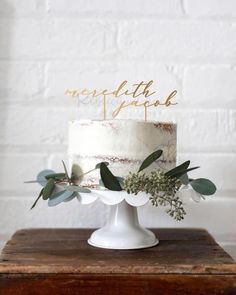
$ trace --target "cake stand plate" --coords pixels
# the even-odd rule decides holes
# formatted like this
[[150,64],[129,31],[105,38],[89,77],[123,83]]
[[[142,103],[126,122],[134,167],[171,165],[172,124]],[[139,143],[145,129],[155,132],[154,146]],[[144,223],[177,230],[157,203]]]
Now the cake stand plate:
[[109,249],[138,249],[151,247],[157,245],[159,242],[154,233],[147,229],[146,229],[139,224],[137,207],[145,204],[148,202],[149,198],[147,194],[143,193],[136,195],[130,195],[123,191],[121,192],[114,192],[103,190],[92,190],[91,194],[85,194],[81,193],[78,199],[82,204],[88,204],[93,202],[99,198],[104,203],[111,206],[108,222],[105,226],[93,232],[88,241],[90,245],[97,247]]

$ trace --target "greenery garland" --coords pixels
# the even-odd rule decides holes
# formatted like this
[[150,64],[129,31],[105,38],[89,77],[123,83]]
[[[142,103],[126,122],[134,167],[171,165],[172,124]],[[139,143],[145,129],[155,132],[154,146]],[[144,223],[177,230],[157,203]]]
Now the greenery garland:
[[[182,185],[189,185],[198,193],[202,195],[211,195],[215,193],[217,187],[209,180],[204,178],[192,179],[188,177],[187,173],[200,167],[189,168],[190,164],[189,160],[166,172],[158,170],[154,170],[149,173],[142,172],[154,162],[161,157],[163,150],[157,150],[148,156],[142,163],[137,172],[133,173],[130,172],[126,178],[115,176],[108,167],[109,163],[105,162],[98,163],[93,169],[85,173],[81,174],[77,171],[76,165],[72,167],[72,172],[70,177],[65,164],[62,160],[64,171],[63,173],[56,173],[51,170],[44,170],[39,173],[36,180],[26,182],[29,183],[33,183],[37,182],[43,186],[37,198],[31,208],[34,208],[40,198],[48,201],[48,206],[55,206],[63,202],[72,200],[81,193],[89,193],[91,192],[90,188],[79,185],[83,176],[99,168],[101,177],[100,186],[113,191],[120,191],[124,190],[129,194],[137,195],[140,192],[144,192],[148,194],[151,202],[154,206],[167,206],[166,212],[177,221],[182,220],[186,214],[182,202],[177,193]],[[56,191],[57,185],[61,188],[58,193]]]

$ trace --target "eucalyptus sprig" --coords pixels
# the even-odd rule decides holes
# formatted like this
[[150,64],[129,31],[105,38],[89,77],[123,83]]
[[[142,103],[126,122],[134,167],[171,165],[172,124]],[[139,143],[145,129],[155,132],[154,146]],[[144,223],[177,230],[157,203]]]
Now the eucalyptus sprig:
[[[90,193],[91,191],[90,189],[79,185],[84,175],[89,173],[95,170],[100,168],[101,163],[96,164],[95,168],[89,171],[84,173],[80,173],[78,169],[77,165],[73,165],[72,168],[71,176],[69,176],[67,168],[63,160],[62,161],[64,172],[57,173],[52,170],[44,170],[39,173],[36,180],[32,181],[28,181],[25,183],[38,183],[43,186],[37,198],[33,204],[31,208],[32,209],[34,208],[41,197],[45,200],[48,200],[48,206],[55,206],[61,203],[61,202],[65,202],[73,199],[74,198],[79,196],[79,193]],[[104,162],[101,164],[106,166],[110,163]]]

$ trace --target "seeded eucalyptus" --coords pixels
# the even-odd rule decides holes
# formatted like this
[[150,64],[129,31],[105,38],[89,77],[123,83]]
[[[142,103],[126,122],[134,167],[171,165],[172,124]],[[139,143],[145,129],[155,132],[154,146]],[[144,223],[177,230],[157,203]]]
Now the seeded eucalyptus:
[[129,173],[128,177],[124,181],[124,189],[128,192],[136,195],[140,192],[144,192],[150,195],[150,200],[154,206],[168,206],[168,209],[166,211],[170,216],[177,220],[183,219],[185,214],[186,214],[181,201],[176,195],[176,193],[179,189],[181,185],[181,181],[176,178],[166,176],[164,172],[158,171],[153,171],[149,174],[141,173],[143,174],[137,173]]

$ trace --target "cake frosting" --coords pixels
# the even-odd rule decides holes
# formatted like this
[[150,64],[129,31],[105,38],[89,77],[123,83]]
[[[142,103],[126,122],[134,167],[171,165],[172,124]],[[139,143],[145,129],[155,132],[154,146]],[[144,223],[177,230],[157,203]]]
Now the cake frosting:
[[[176,125],[172,123],[149,122],[130,120],[78,120],[69,122],[69,138],[68,151],[70,168],[74,163],[80,166],[82,174],[94,168],[97,163],[104,161],[109,162],[109,167],[114,175],[125,177],[128,173],[137,171],[143,160],[150,154],[158,149],[163,149],[163,154],[153,165],[157,168],[165,171],[174,167],[176,163]],[[98,184],[100,178],[99,169],[84,176],[83,184],[92,186]]]

